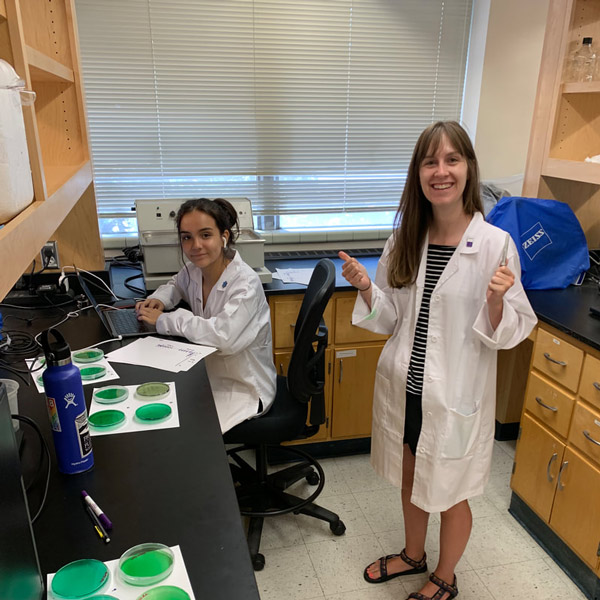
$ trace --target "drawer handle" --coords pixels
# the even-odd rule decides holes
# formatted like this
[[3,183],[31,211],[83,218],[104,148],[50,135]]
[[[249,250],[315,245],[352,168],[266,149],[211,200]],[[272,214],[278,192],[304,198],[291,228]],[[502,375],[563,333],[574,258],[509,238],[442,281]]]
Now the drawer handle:
[[281,362],[279,366],[280,375],[284,375],[283,365]]
[[561,478],[564,468],[565,470],[568,465],[568,461],[564,461],[561,466],[558,476],[557,486],[560,491],[561,491],[566,487],[562,484],[561,480]]
[[588,440],[597,445],[600,446],[600,442],[593,438],[587,430],[583,430],[583,434]]
[[594,389],[595,387],[596,389],[596,390],[600,391],[600,383],[596,382],[593,382]]
[[550,406],[544,403],[541,398],[537,397],[535,399],[538,404],[547,409],[553,412],[557,412],[558,410],[558,408],[556,407]]
[[339,381],[340,385],[342,383],[343,375],[343,359],[340,359],[340,366]]
[[556,452],[554,453],[553,453],[549,460],[547,467],[547,478],[549,482],[553,482],[553,477],[550,472],[551,466],[554,461],[558,458],[558,454]]
[[544,355],[545,358],[551,362],[556,364],[560,366],[567,366],[567,363],[563,361],[559,361],[555,359],[552,358],[549,353],[545,352]]
[[294,323],[290,323],[290,325],[288,325],[292,328],[295,328],[296,324],[295,321]]

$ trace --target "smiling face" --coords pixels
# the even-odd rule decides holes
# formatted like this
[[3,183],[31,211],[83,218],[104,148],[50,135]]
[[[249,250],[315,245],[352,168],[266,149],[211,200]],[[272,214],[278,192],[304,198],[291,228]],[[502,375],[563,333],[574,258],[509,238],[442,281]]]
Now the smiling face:
[[224,260],[223,251],[224,244],[223,237],[228,237],[228,232],[220,232],[214,218],[199,210],[194,210],[182,216],[180,224],[180,238],[182,249],[187,258],[196,266],[204,270],[216,265],[222,265]]
[[445,135],[444,135],[436,149],[431,148],[419,166],[419,178],[422,191],[431,204],[434,210],[439,209],[456,208],[459,204],[462,209],[463,195],[467,181],[468,166],[465,157],[453,147]]

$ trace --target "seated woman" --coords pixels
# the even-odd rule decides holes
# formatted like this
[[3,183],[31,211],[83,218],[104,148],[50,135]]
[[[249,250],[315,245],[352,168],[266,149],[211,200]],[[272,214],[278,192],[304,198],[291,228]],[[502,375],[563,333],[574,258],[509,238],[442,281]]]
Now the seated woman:
[[[225,432],[247,419],[258,416],[268,410],[274,400],[276,389],[276,373],[272,357],[272,340],[269,307],[258,275],[246,264],[232,247],[239,229],[237,214],[234,207],[224,199],[209,200],[204,198],[184,202],[177,213],[176,220],[182,252],[190,262],[166,284],[161,286],[145,300],[136,305],[139,319],[155,325],[159,334],[186,337],[190,342],[216,347],[218,351],[206,357],[205,362],[222,431]],[[192,310],[181,309],[172,310],[183,298]]]

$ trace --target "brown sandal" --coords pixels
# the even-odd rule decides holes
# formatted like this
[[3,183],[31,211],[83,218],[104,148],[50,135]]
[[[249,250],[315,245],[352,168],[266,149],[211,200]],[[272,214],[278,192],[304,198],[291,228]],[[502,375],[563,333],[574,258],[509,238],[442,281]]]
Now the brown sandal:
[[457,585],[456,575],[454,578],[454,583],[451,585],[437,577],[434,573],[431,573],[429,577],[430,581],[440,588],[432,597],[426,596],[418,592],[411,593],[406,600],[414,599],[417,600],[440,600],[447,592],[449,595],[446,600],[450,600],[456,597],[459,593]]
[[[426,556],[425,552],[420,561],[416,561],[407,556],[404,548],[400,554],[391,554],[380,558],[376,561],[367,566],[364,571],[364,579],[370,583],[382,583],[390,580],[396,577],[407,575],[422,573],[427,571]],[[387,575],[387,560],[397,557],[400,557],[404,562],[414,568]],[[372,578],[368,572],[369,567],[379,562],[380,577],[376,578]]]

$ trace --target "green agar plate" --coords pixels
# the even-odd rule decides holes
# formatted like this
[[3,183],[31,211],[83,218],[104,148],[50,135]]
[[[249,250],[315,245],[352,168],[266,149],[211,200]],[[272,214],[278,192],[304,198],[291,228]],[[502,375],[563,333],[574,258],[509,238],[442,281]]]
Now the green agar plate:
[[135,600],[191,600],[189,594],[179,587],[171,586],[160,586],[145,592]]
[[127,387],[114,385],[96,389],[93,394],[93,399],[100,404],[114,404],[126,400],[130,394]]
[[135,415],[136,420],[145,423],[154,423],[161,422],[170,417],[172,410],[170,406],[166,404],[158,402],[156,403],[149,404],[142,406],[136,410]]
[[129,584],[139,586],[145,586],[154,584],[163,580],[171,574],[174,564],[174,554],[170,548],[162,544],[156,543],[144,543],[131,548],[124,553],[119,560],[119,569],[120,575],[123,581]]
[[135,394],[138,399],[145,400],[160,400],[168,396],[170,389],[169,384],[160,382],[148,382],[136,387]]
[[82,380],[93,380],[98,379],[106,375],[106,367],[102,366],[92,366],[88,367],[84,367],[80,369],[81,376]]
[[119,410],[103,410],[91,414],[88,418],[89,423],[96,428],[106,428],[113,427],[122,423],[125,419],[125,414]]
[[62,567],[55,575],[51,583],[51,587],[52,593],[56,598],[70,600],[75,600],[83,598],[88,598],[90,595],[100,591],[108,582],[110,578],[110,573],[105,564],[98,560],[92,559],[82,559],[70,563]]
[[91,600],[120,600],[114,596],[110,595],[106,595],[102,594],[103,595],[96,595],[88,599]]
[[43,374],[41,374],[37,377],[37,381],[40,386],[44,387],[43,378]]
[[97,362],[103,358],[104,354],[103,350],[99,349],[89,349],[73,352],[72,357],[74,362],[79,363],[90,363]]

